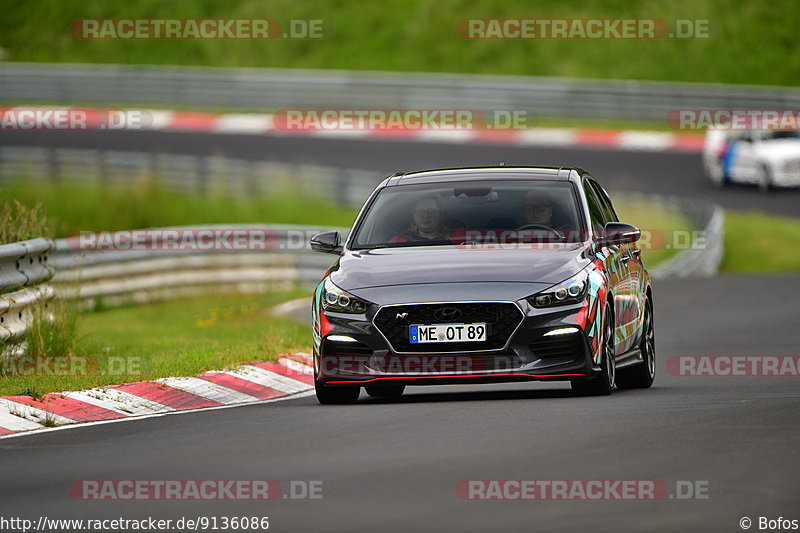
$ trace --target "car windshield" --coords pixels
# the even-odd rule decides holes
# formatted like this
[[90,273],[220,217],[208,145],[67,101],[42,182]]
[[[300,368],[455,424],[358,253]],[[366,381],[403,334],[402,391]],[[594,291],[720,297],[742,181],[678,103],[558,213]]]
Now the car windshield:
[[401,185],[382,189],[366,214],[351,244],[352,249],[387,247],[422,246],[475,243],[504,243],[563,242],[580,240],[583,227],[574,190],[570,183],[561,181],[468,181],[417,185]]
[[771,131],[764,131],[759,133],[759,138],[762,140],[787,139],[800,139],[800,130],[775,130]]

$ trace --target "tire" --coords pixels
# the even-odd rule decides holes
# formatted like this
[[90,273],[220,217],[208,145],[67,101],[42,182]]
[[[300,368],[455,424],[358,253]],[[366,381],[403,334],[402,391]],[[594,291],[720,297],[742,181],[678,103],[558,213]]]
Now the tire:
[[642,338],[639,347],[642,353],[643,361],[631,367],[619,370],[617,378],[617,386],[621,389],[627,389],[648,388],[652,385],[655,375],[655,339],[653,313],[651,300],[647,299],[644,318]]
[[759,168],[759,173],[758,186],[760,191],[765,193],[770,191],[773,187],[771,174],[767,165],[762,163]]
[[353,404],[357,402],[360,394],[360,387],[324,387],[315,381],[315,392],[319,403],[325,405],[330,405]]
[[379,397],[396,398],[402,396],[405,386],[403,385],[392,385],[388,386],[384,385],[366,385],[365,390],[368,395],[372,397]]
[[594,377],[588,379],[576,380],[571,381],[572,390],[578,395],[585,396],[595,396],[610,395],[616,383],[616,368],[615,361],[613,357],[613,315],[609,306],[607,308],[603,318],[602,356],[601,367],[601,373]]

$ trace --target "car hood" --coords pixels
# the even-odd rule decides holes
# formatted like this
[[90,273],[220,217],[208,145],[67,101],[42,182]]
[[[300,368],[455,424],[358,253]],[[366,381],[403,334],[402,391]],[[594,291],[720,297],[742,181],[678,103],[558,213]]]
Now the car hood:
[[588,243],[575,244],[546,244],[524,249],[466,249],[454,246],[437,246],[381,249],[344,252],[331,274],[331,280],[345,291],[374,287],[420,284],[510,282],[553,285],[570,277],[589,264],[585,253]]
[[418,303],[432,303],[462,301],[478,302],[483,301],[517,301],[552,287],[552,283],[492,282],[461,282],[459,283],[431,283],[386,286],[356,289],[352,289],[348,292],[360,298],[379,305]]
[[760,143],[758,153],[763,157],[770,161],[782,161],[788,159],[800,159],[800,139],[776,139]]

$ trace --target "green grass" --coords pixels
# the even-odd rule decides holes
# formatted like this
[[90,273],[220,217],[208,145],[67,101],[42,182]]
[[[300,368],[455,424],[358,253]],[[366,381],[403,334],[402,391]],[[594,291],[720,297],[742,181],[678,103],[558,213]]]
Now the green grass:
[[192,376],[204,371],[233,367],[248,362],[273,359],[279,353],[310,350],[310,327],[290,320],[268,315],[268,307],[280,302],[309,295],[307,291],[297,290],[262,295],[206,297],[83,313],[79,322],[77,336],[73,348],[76,373],[89,375],[7,375],[0,379],[0,395],[25,395],[39,396],[45,393],[72,390],[173,376]]
[[50,230],[47,224],[47,219],[41,202],[35,199],[30,199],[26,204],[15,199],[8,198],[5,202],[0,200],[0,244],[17,242],[40,237],[50,237]]
[[[66,62],[308,68],[479,73],[507,75],[528,75],[793,85],[800,79],[800,45],[793,22],[800,14],[800,4],[796,0],[750,1],[723,0],[652,0],[645,2],[598,0],[583,2],[508,0],[383,0],[375,3],[353,0],[306,2],[275,0],[268,3],[248,1],[229,3],[201,0],[186,2],[147,0],[67,2],[52,0],[33,2],[18,0],[6,4],[0,24],[0,47],[5,61]],[[231,18],[324,19],[336,26],[333,37],[318,40],[77,40],[68,34],[68,24],[76,18]],[[712,38],[688,40],[464,40],[455,34],[454,25],[462,18],[616,18],[711,19]]]
[[642,236],[638,245],[642,251],[642,258],[646,266],[651,267],[679,252],[674,247],[666,248],[665,244],[673,242],[676,235],[689,234],[692,228],[689,220],[678,211],[649,201],[634,201],[624,202],[616,201],[615,208],[621,221],[639,227],[642,231]]
[[800,273],[800,219],[769,215],[757,212],[746,212],[726,211],[725,228],[725,252],[721,266],[721,271],[727,273]]
[[83,184],[67,181],[53,182],[37,180],[19,180],[0,189],[0,203],[16,200],[25,206],[33,206],[40,202],[53,234],[58,238],[84,230],[113,230],[180,225],[226,223],[277,223],[340,226],[351,226],[357,214],[357,209],[338,207],[335,203],[309,195],[301,189],[283,188],[274,194],[262,196],[234,197],[219,193],[204,195],[188,194],[166,188],[153,181],[142,181],[131,186]]

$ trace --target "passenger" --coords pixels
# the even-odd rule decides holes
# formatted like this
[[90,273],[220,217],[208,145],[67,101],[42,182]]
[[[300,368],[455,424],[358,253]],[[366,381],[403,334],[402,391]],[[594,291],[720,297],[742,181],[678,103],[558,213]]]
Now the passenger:
[[446,225],[446,214],[442,206],[441,199],[437,196],[430,196],[415,202],[412,214],[412,222],[410,227],[390,239],[388,243],[420,242],[444,240],[451,240],[451,234]]

